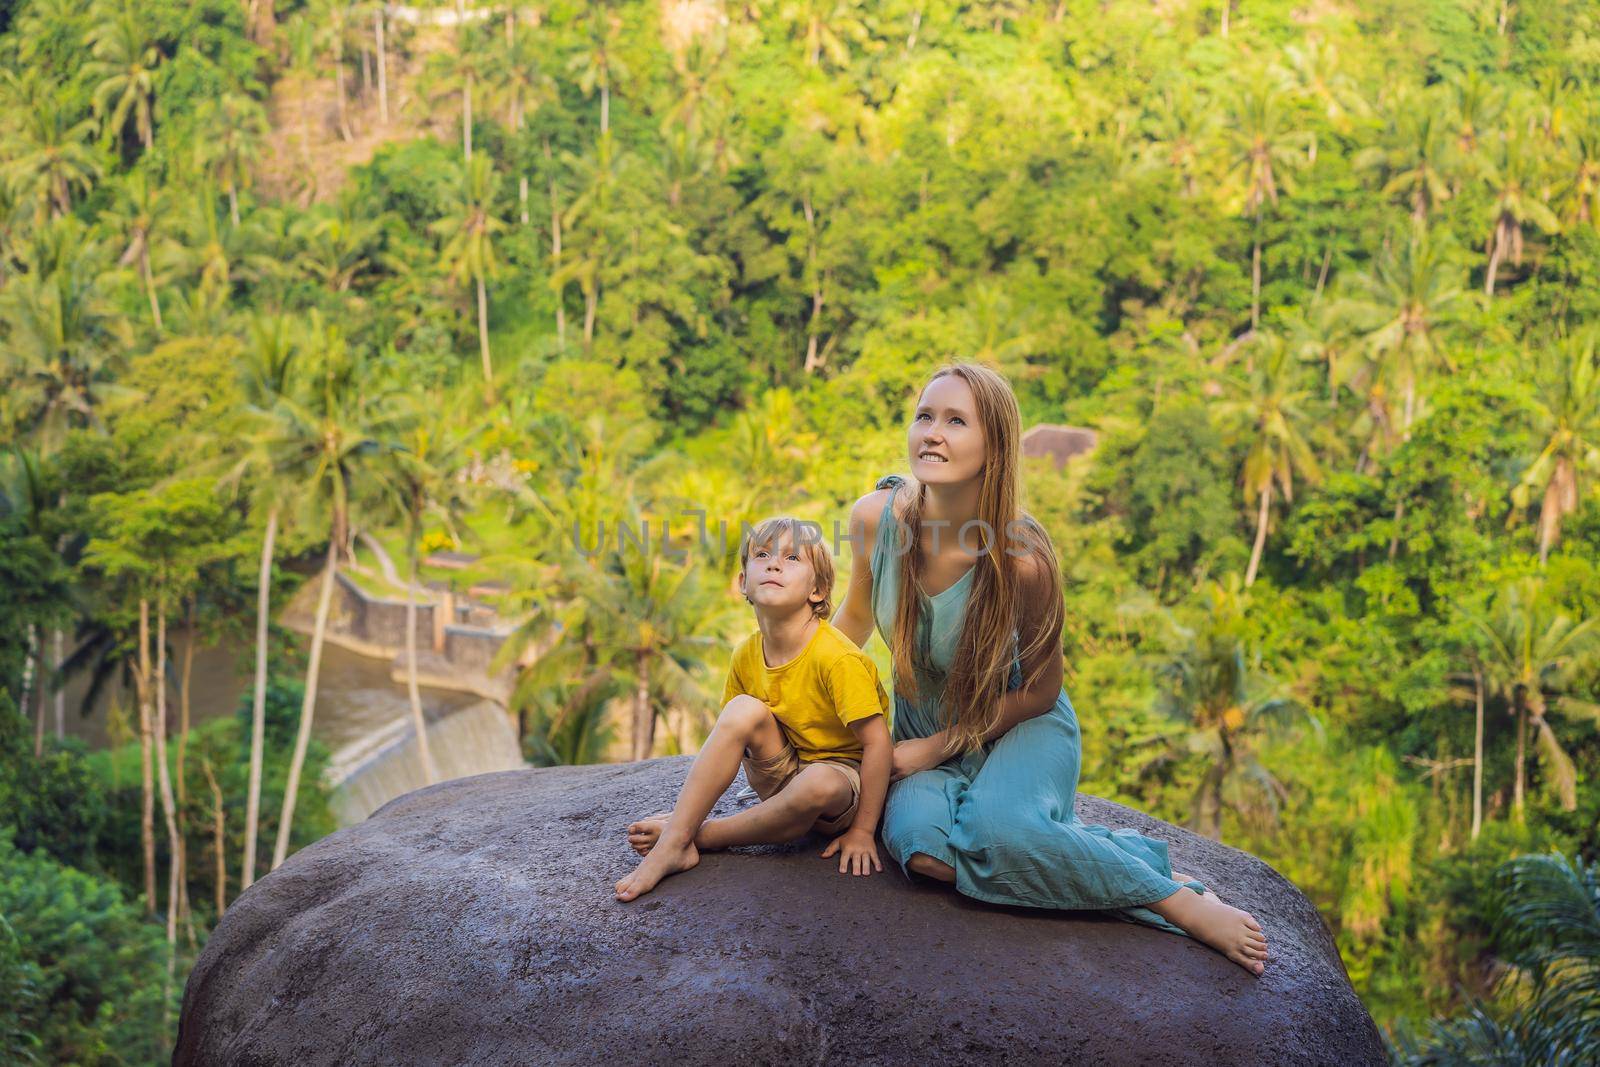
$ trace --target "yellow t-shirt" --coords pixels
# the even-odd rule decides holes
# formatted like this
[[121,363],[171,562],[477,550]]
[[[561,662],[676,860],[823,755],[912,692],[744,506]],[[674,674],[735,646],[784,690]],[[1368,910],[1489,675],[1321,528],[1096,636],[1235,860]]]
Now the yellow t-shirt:
[[764,657],[762,636],[759,630],[739,645],[733,655],[723,697],[723,705],[741,693],[753,696],[770,707],[802,763],[837,757],[860,760],[863,748],[848,724],[882,713],[888,719],[889,699],[879,679],[876,664],[847,637],[823,618],[806,646],[792,661],[769,668]]

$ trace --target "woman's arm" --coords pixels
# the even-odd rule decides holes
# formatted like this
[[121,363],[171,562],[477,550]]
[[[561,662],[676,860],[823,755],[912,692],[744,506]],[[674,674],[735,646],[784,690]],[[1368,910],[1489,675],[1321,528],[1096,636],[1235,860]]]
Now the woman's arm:
[[[996,722],[985,733],[983,740],[987,742],[1002,736],[1019,723],[1048,711],[1054,704],[1062,688],[1063,663],[1059,624],[1055,631],[1031,657],[1023,660],[1021,666],[1023,679],[1043,663],[1043,671],[1033,684],[1005,693]],[[1019,621],[1019,647],[1025,649],[1037,638],[1042,621],[1050,616],[1048,599],[1054,592],[1043,567],[1033,556],[1018,560],[1023,609]],[[921,739],[900,742],[896,747],[893,771],[894,780],[938,765],[955,754],[948,729]]]
[[[1020,664],[1024,681],[1036,670],[1042,671],[1033,684],[1007,693],[1001,702],[1000,713],[995,724],[984,735],[986,742],[1002,736],[1018,723],[1042,714],[1053,706],[1062,689],[1063,677],[1063,658],[1061,642],[1061,627],[1058,621],[1054,629],[1033,653]],[[1029,556],[1019,560],[1020,593],[1023,599],[1023,608],[1019,618],[1019,649],[1026,650],[1034,642],[1046,636],[1041,633],[1044,623],[1052,614],[1048,598],[1061,595],[1053,588],[1045,568],[1036,557]]]
[[893,489],[874,490],[860,498],[852,507],[849,523],[852,563],[848,589],[830,622],[863,649],[873,633],[872,590],[873,577],[870,568],[877,532],[878,519]]

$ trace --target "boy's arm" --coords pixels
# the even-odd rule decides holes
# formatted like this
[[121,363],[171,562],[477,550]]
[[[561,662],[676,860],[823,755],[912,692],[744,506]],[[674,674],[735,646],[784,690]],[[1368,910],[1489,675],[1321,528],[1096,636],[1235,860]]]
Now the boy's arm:
[[739,665],[740,655],[744,647],[742,643],[734,652],[730,658],[730,663],[722,698],[722,707],[726,707],[733,698],[746,692],[747,689],[739,673]]
[[850,727],[862,744],[861,782],[857,813],[850,828],[834,840],[822,854],[824,859],[840,853],[840,873],[867,874],[883,868],[876,849],[875,832],[883,811],[893,756],[893,744],[883,715],[878,714],[851,722]]
[[883,811],[892,764],[893,744],[883,715],[877,715],[852,723],[851,727],[863,746],[861,773],[861,793],[857,815],[851,830],[861,829],[869,839],[874,835]]

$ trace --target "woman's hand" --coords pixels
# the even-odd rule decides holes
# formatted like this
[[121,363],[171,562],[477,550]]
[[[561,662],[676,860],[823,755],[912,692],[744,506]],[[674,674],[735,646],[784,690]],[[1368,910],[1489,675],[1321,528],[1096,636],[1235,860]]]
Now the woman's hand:
[[903,741],[896,744],[893,751],[891,781],[896,781],[921,771],[936,767],[949,757],[947,735],[942,731],[928,737]]

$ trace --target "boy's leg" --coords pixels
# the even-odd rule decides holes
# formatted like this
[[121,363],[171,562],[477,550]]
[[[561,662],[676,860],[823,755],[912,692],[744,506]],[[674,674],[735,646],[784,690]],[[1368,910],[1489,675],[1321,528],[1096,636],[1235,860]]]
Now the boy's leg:
[[694,837],[717,800],[735,778],[746,749],[759,758],[771,758],[786,742],[770,709],[753,697],[744,694],[729,701],[690,769],[675,806],[644,862],[615,886],[618,899],[626,901],[651,890],[664,877],[692,867],[699,861]]
[[818,820],[843,815],[855,801],[851,782],[842,771],[825,763],[814,763],[805,766],[776,793],[759,804],[729,816],[704,822],[695,840],[700,847],[713,850],[746,845],[789,842],[805,835]]

